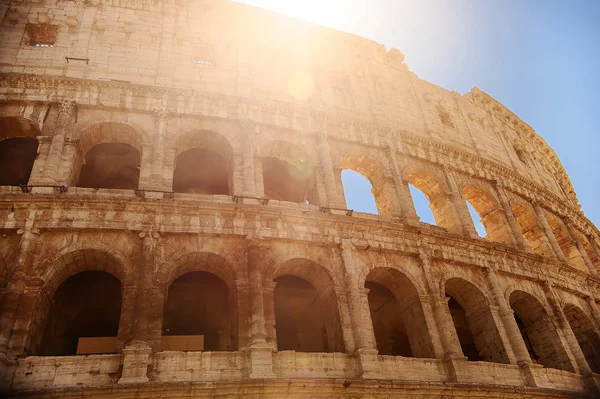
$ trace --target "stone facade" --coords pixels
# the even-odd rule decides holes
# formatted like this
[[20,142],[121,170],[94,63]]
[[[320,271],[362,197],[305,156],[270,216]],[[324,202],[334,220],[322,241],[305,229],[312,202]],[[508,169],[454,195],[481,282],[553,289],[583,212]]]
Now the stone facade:
[[[553,151],[529,126],[477,87],[463,96],[422,80],[409,70],[402,54],[362,38],[315,26],[244,5],[215,0],[89,0],[1,1],[0,76],[0,383],[8,397],[97,397],[108,398],[221,397],[317,398],[432,397],[595,397],[600,385],[600,231],[583,215],[568,176]],[[371,181],[379,215],[364,214],[347,209],[340,171],[353,169]],[[74,355],[78,337],[113,337],[113,348],[97,354]],[[420,189],[429,199],[437,226],[418,221],[408,184]],[[203,336],[204,350],[174,350],[165,344],[187,336]],[[488,237],[477,236],[465,201],[479,212]]]

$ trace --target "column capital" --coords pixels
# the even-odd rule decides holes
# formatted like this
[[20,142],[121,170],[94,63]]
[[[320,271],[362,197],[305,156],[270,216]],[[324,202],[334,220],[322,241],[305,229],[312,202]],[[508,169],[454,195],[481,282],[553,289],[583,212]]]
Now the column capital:
[[264,249],[265,247],[265,243],[264,239],[258,236],[253,235],[249,235],[244,238],[244,239],[249,250],[250,249]]
[[153,110],[153,115],[156,121],[163,121],[170,116],[170,112],[166,109],[157,109]]
[[70,115],[74,115],[77,111],[77,103],[74,101],[60,101],[57,103],[59,115],[60,114]]
[[340,245],[342,251],[351,251],[356,249],[356,247],[352,242],[350,239],[342,239]]

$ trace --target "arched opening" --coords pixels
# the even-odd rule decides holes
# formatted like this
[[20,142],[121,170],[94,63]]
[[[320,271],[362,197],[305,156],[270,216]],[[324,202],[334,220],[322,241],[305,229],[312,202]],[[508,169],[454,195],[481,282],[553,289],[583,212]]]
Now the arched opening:
[[573,305],[569,304],[564,309],[564,313],[586,359],[588,364],[594,373],[600,373],[600,334],[596,331],[592,322],[586,314],[579,308]]
[[430,207],[430,203],[426,195],[420,190],[411,184],[409,184],[409,190],[412,198],[416,213],[419,218],[420,222],[427,223],[432,225],[436,225],[435,217]]
[[258,158],[260,162],[259,169],[262,169],[264,196],[269,199],[299,203],[307,203],[319,205],[319,197],[317,187],[317,180],[313,161],[308,155],[304,149],[288,142],[275,140],[262,145],[259,151]]
[[139,180],[141,157],[141,144],[139,134],[131,126],[121,123],[105,122],[93,125],[85,130],[81,136],[80,145],[84,156],[77,181],[77,187],[119,189],[137,189]]
[[490,240],[507,244],[511,244],[512,240],[510,231],[508,227],[506,217],[501,207],[496,201],[491,194],[480,188],[472,185],[468,185],[463,188],[462,193],[463,197],[467,202],[467,206],[471,206],[470,212],[477,229],[477,219],[473,211],[481,218],[481,223],[485,230],[485,235],[482,231],[478,230],[479,235]]
[[525,240],[535,253],[548,257],[552,257],[553,253],[551,248],[548,243],[547,239],[543,230],[539,225],[535,213],[523,205],[519,204],[512,204],[512,211],[519,225],[522,234]]
[[482,361],[500,363],[510,363],[509,359],[504,347],[487,299],[477,287],[465,280],[458,278],[450,278],[446,283],[446,294],[449,299],[448,304],[463,353],[471,361]]
[[519,327],[524,340],[529,347],[532,360],[547,367],[573,372],[574,371],[559,336],[555,326],[546,310],[536,298],[529,294],[522,291],[515,291],[510,295],[509,302],[511,307],[515,313],[515,318]]
[[111,142],[98,144],[91,148],[85,155],[85,161],[81,168],[77,187],[117,189],[137,189],[139,180],[141,156],[139,151],[131,145],[124,143]]
[[354,170],[347,169],[341,171],[341,177],[346,203],[346,207],[355,211],[374,214],[378,214],[375,199],[372,193],[372,186],[369,180]]
[[[387,216],[391,216],[397,213],[394,189],[391,178],[387,177],[383,165],[379,162],[364,156],[351,154],[342,156],[339,161],[339,170],[352,171],[367,179],[371,186],[370,192],[375,202],[376,208],[376,212],[368,212]],[[359,190],[359,198],[368,203],[370,200],[365,193],[367,186],[363,180],[354,175],[357,178],[350,181],[350,186],[357,181],[362,182],[363,189]],[[346,193],[351,194],[355,189],[348,187],[344,184],[344,191],[347,203],[351,200]],[[361,207],[364,206],[361,200]]]
[[437,225],[452,230],[459,230],[458,221],[452,203],[451,197],[447,194],[448,190],[434,177],[429,173],[421,169],[409,169],[404,176],[405,181],[409,184],[411,195],[417,214],[423,222]]
[[230,294],[228,286],[222,279],[211,273],[203,271],[194,271],[183,274],[172,282],[169,286],[163,312],[162,345],[162,350],[182,350],[229,351],[237,349],[236,307],[234,297]]
[[276,283],[274,293],[275,324],[278,350],[294,350],[298,352],[344,352],[344,344],[336,295],[331,277],[318,266],[309,261],[301,259],[295,259],[286,262],[280,269],[273,281]]
[[394,269],[381,267],[373,270],[366,276],[365,287],[369,290],[368,301],[378,350],[380,355],[428,358],[435,358],[433,346],[418,293],[412,282],[402,273]]
[[310,165],[305,165],[301,163],[296,165],[273,157],[264,158],[262,163],[264,184],[264,193],[266,198],[282,201],[286,201],[298,203],[303,203],[318,204],[316,189],[316,181]]
[[102,353],[117,353],[116,341],[119,325],[121,306],[121,283],[117,278],[106,272],[93,270],[80,272],[70,277],[60,285],[54,294],[39,351],[39,355],[65,356],[79,354]]
[[36,137],[40,134],[39,130],[28,121],[22,118],[12,117],[2,117],[0,120],[0,186],[6,186],[25,185],[28,183],[37,154],[39,142]]
[[173,191],[183,193],[192,193],[218,195],[231,195],[233,191],[232,165],[233,159],[233,149],[225,137],[214,132],[205,131],[184,136],[177,145],[177,156],[173,179]]
[[587,271],[587,268],[575,243],[563,223],[554,217],[550,216],[547,219],[550,227],[562,251],[567,262],[570,265],[582,271]]
[[11,138],[0,141],[0,186],[6,186],[25,185],[28,183],[36,156],[37,156],[38,140],[34,138],[29,138],[20,137],[16,138]]

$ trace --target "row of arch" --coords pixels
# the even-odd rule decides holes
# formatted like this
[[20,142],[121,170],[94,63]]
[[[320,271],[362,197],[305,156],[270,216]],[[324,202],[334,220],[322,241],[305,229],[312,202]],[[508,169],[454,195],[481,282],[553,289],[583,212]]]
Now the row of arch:
[[[62,261],[72,263],[64,277],[51,279],[37,301],[28,349],[29,353],[43,355],[72,355],[78,352],[78,340],[83,337],[122,337],[127,329],[122,309],[130,308],[122,283],[124,276],[116,259],[109,254],[98,250],[79,250],[65,255]],[[276,267],[265,281],[273,285],[264,292],[267,339],[277,350],[293,350],[303,352],[345,352],[349,345],[344,329],[346,317],[344,313],[345,293],[326,268],[306,259],[292,258]],[[168,274],[160,314],[154,315],[160,325],[158,332],[159,336],[203,336],[204,351],[239,351],[244,320],[238,314],[244,301],[239,298],[240,291],[228,261],[213,253],[193,253],[180,258],[180,268]],[[365,289],[375,345],[380,355],[426,358],[439,357],[429,301],[423,290],[400,266],[371,267],[361,284]],[[494,307],[478,286],[464,278],[450,277],[443,284],[447,307],[454,329],[452,335],[468,360],[501,363],[511,362],[496,319]],[[574,368],[561,338],[561,333],[555,318],[541,299],[526,291],[515,289],[506,297],[532,361],[547,367],[573,372]],[[563,312],[591,369],[600,373],[600,334],[592,318],[575,304],[564,304]]]
[[[468,204],[479,217],[487,239],[511,245],[521,241],[534,252],[547,257],[559,257],[580,270],[600,269],[600,257],[594,243],[577,230],[571,233],[559,217],[547,213],[540,215],[523,199],[504,204],[499,195],[475,182],[467,181],[457,186],[458,192],[453,192],[446,176],[438,176],[436,171],[424,166],[407,165],[394,182],[393,172],[386,171],[385,164],[368,157],[343,154],[334,149],[330,152],[337,170],[335,191],[342,197],[346,190],[341,177],[342,170],[353,170],[365,177],[372,186],[371,193],[364,194],[374,199],[378,213],[392,216],[400,213],[413,214],[415,200],[408,187],[423,194],[434,219],[428,222],[452,231],[474,231],[473,222],[466,212]],[[140,174],[154,172],[148,146],[142,144],[140,135],[129,125],[110,122],[92,125],[81,135],[80,146],[83,154],[79,162],[79,169],[72,172],[74,176],[73,184],[81,187],[123,189],[135,189],[139,188]],[[202,131],[182,136],[166,150],[164,164],[173,171],[171,188],[172,192],[231,195],[242,193],[239,188],[234,190],[236,164],[243,163],[240,146],[232,144],[229,138],[213,131]],[[282,141],[273,141],[259,145],[254,166],[257,195],[277,200],[333,206],[319,189],[319,182],[323,180],[318,164],[308,152],[297,145]],[[0,185],[28,184],[37,155],[39,130],[24,119],[0,117]],[[548,237],[540,218],[546,218],[554,237]],[[144,158],[149,170],[143,172],[142,166]],[[553,249],[552,239],[561,247]],[[513,216],[517,226],[510,226]]]

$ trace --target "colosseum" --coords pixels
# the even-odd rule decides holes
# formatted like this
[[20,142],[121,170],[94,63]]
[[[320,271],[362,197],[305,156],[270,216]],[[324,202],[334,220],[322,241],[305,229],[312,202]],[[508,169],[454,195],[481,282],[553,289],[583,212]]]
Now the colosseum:
[[[3,0],[0,7],[0,383],[5,398],[587,398],[598,397],[600,379],[600,231],[584,216],[569,178],[553,150],[531,127],[478,87],[463,95],[420,79],[405,65],[403,53],[366,39],[224,0]],[[371,182],[377,215],[348,210],[341,174],[345,170],[358,172]],[[425,193],[436,225],[419,221],[409,186]],[[478,236],[466,203],[474,207],[488,235]]]

